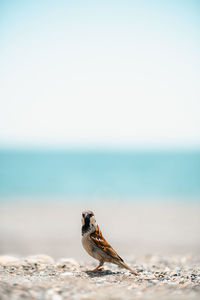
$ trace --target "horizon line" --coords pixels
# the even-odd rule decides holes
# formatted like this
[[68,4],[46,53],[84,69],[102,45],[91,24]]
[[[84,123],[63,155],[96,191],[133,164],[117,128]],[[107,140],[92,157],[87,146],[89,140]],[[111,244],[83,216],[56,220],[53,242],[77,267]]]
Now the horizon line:
[[96,152],[135,152],[167,152],[200,152],[200,145],[163,145],[153,145],[149,146],[143,145],[106,145],[37,145],[13,145],[15,144],[9,145],[4,145],[0,144],[0,152],[5,151],[24,151],[31,152],[29,151],[44,152],[58,152]]

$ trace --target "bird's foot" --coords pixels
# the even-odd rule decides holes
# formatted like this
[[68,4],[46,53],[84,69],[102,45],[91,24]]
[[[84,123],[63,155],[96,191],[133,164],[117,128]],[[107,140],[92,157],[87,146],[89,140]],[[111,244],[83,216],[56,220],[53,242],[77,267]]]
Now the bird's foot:
[[94,272],[101,271],[105,271],[103,270],[105,269],[100,266],[99,266],[94,269],[88,271],[90,272]]

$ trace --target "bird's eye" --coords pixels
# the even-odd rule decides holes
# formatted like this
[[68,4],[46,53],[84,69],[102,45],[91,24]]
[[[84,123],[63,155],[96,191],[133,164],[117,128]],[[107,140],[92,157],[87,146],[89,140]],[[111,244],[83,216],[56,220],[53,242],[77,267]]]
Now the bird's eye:
[[85,214],[82,214],[83,219],[85,216]]
[[94,214],[89,214],[89,217],[92,217],[93,215]]

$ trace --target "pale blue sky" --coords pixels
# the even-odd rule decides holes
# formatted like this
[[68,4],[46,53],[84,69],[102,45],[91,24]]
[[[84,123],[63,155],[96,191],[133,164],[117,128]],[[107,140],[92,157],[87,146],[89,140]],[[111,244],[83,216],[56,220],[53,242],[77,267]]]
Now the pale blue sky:
[[191,0],[142,1],[22,1],[0,1],[0,146],[92,146],[148,147],[200,147],[200,2]]

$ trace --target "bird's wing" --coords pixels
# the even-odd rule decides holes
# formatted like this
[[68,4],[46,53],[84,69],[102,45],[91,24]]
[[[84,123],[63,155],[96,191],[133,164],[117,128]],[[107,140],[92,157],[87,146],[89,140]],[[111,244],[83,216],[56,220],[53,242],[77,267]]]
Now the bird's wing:
[[96,231],[90,235],[91,238],[96,245],[96,246],[102,250],[107,254],[113,258],[119,260],[123,262],[123,260],[111,246],[104,238],[100,230],[98,225],[97,224]]

